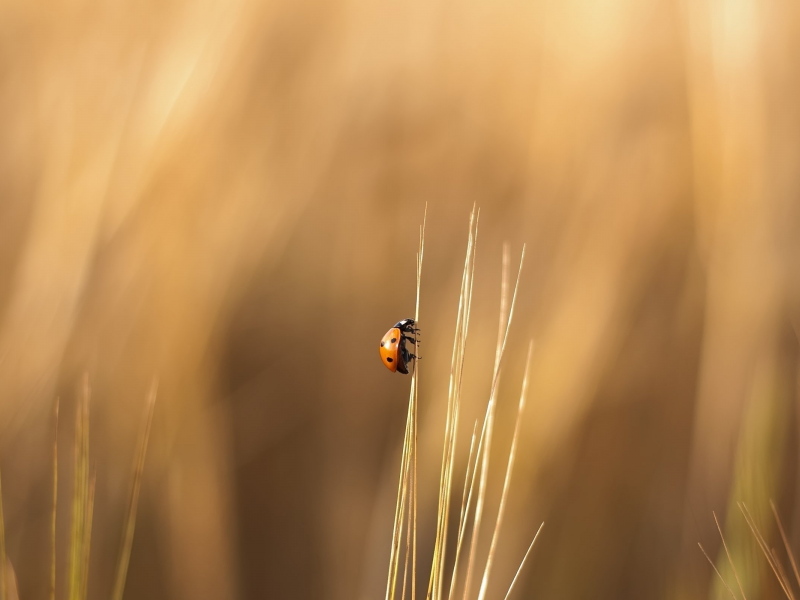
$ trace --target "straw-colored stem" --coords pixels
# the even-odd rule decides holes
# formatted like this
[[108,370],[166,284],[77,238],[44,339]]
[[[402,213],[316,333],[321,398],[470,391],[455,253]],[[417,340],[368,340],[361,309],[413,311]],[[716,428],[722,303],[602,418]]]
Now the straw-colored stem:
[[[518,273],[507,318],[501,312],[500,321],[500,331],[504,331],[501,344],[499,336],[498,339],[499,349],[496,353],[495,366],[487,411],[487,418],[485,438],[485,447],[482,458],[483,462],[476,506],[473,529],[473,534],[470,544],[470,549],[467,567],[465,589],[463,599],[468,600],[471,587],[473,568],[478,544],[487,485],[490,455],[496,400],[496,395],[502,368],[502,361],[513,316],[525,254],[525,246],[523,245],[520,260]],[[501,298],[501,310],[505,305]]]
[[733,573],[738,586],[742,595],[743,600],[747,600],[743,587],[735,567],[730,553],[726,543],[718,520],[716,515],[713,510],[712,513],[714,519],[725,551],[728,559],[729,564]]
[[[418,364],[415,360],[412,376],[401,463],[401,470],[396,505],[394,526],[387,583],[386,600],[393,600],[395,596],[397,573],[399,565],[399,548],[406,509],[408,505],[409,521],[413,521],[411,534],[412,540],[412,599],[415,595],[416,565],[416,441],[418,389]],[[420,234],[420,244],[417,256],[417,280],[415,322],[419,322],[419,303],[422,261],[424,249],[424,232],[427,206]]]
[[767,544],[757,527],[745,504],[741,501],[738,505],[749,527],[766,558],[785,594],[789,600],[793,600],[793,594],[781,577],[775,560],[771,553]]
[[87,597],[91,542],[91,537],[93,518],[93,513],[96,484],[96,474],[93,472],[89,485],[87,499],[85,520],[86,524],[84,535],[82,565],[83,563],[80,599],[85,600]]
[[140,435],[133,467],[133,480],[123,532],[122,544],[117,565],[117,571],[111,600],[121,600],[124,591],[135,529],[135,524],[139,501],[142,476],[149,439],[152,426],[155,405],[158,389],[158,381],[153,381],[148,395],[144,421]]
[[452,476],[457,438],[460,393],[463,376],[463,364],[468,330],[474,269],[474,261],[479,215],[474,208],[470,218],[470,231],[463,271],[451,365],[442,462],[438,500],[436,537],[431,574],[426,598],[440,599],[443,582],[442,574],[444,567],[449,509],[452,486]]
[[[469,270],[469,287],[466,299],[466,312],[460,350],[458,374],[455,395],[455,410],[453,420],[453,438],[450,456],[450,463],[448,469],[448,477],[446,494],[443,542],[439,558],[440,562],[437,593],[437,599],[441,599],[444,579],[444,573],[451,501],[452,483],[456,450],[457,433],[460,410],[460,405],[463,382],[464,362],[467,347],[468,335],[468,327],[470,321],[474,282],[474,268],[476,248],[476,240],[473,244],[471,264]],[[480,211],[478,211],[476,219],[474,239],[477,240],[477,233]]]
[[[417,481],[418,415],[419,393],[419,381],[418,362],[415,360],[414,371],[412,381],[414,407],[413,412],[413,466],[412,475],[413,483],[412,487],[413,491],[412,566],[412,600],[416,600],[416,583],[417,545],[417,513],[418,505],[417,496],[418,490]],[[424,240],[427,215],[427,204],[426,202],[423,218],[423,222],[420,232],[420,238],[417,262],[417,289],[415,311],[415,322],[419,323],[422,266],[424,254]],[[419,339],[415,331],[415,341]]]
[[[413,520],[410,514],[407,520],[406,541],[406,547],[404,563],[403,582],[400,598],[401,600],[405,600],[408,575],[409,560],[411,552],[411,543],[412,533],[411,529]],[[409,514],[413,509],[413,499],[409,506]],[[411,484],[410,484],[413,489],[413,477],[412,475]],[[413,494],[413,490],[409,493]]]
[[770,505],[774,516],[776,520],[783,543],[791,564],[798,586],[800,586],[800,575],[794,554],[789,544],[787,536],[781,520],[776,509],[774,502],[770,499]]
[[723,585],[730,594],[733,600],[737,600],[736,596],[732,590],[726,582],[717,568],[714,562],[709,556],[700,542],[697,543],[701,551],[704,555],[722,583]]
[[72,511],[73,515],[70,557],[69,600],[80,600],[84,577],[84,551],[86,527],[86,510],[89,492],[88,443],[89,432],[88,409],[90,394],[88,377],[84,377],[83,391],[76,415],[76,427],[74,451],[75,461],[75,469]]
[[[453,596],[457,578],[457,570],[462,546],[463,538],[468,518],[468,498],[471,498],[472,487],[470,481],[474,482],[474,473],[477,468],[477,462],[480,456],[476,456],[473,465],[473,460],[477,430],[477,419],[473,428],[468,458],[467,467],[465,475],[458,529],[456,551],[448,596],[448,599]],[[472,471],[473,477],[469,477]]]
[[413,407],[409,402],[401,461],[401,468],[399,481],[391,550],[387,584],[386,599],[393,600],[394,596],[398,562],[398,553],[402,529],[406,495],[408,469],[410,458],[410,447]]
[[527,551],[523,558],[504,598],[504,600],[508,600],[511,593],[521,571],[532,549],[539,534],[543,527],[544,522],[542,522],[535,535]]
[[522,415],[524,410],[528,387],[530,365],[533,349],[533,341],[530,340],[526,362],[526,368],[523,380],[515,426],[507,466],[498,512],[485,568],[477,600],[485,600],[490,574],[496,552],[497,543],[505,511],[511,477],[515,460],[516,451],[521,427]]
[[780,577],[788,589],[791,590],[791,585],[789,579],[785,570],[780,560],[779,559],[775,548],[773,547],[771,551]]
[[53,442],[53,493],[51,523],[51,562],[50,585],[50,591],[49,596],[50,600],[55,600],[56,588],[56,525],[58,489],[58,431],[59,409],[60,400],[57,398],[55,406],[55,422]]

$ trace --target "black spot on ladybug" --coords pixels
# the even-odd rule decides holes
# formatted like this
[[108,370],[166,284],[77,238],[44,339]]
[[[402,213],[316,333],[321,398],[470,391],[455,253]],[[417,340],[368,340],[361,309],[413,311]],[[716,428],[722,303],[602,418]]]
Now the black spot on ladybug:
[[392,338],[391,341],[391,343],[395,343],[397,340],[397,338]]
[[382,348],[384,346],[384,342],[381,342],[380,345]]
[[391,362],[389,363],[393,362],[393,359],[391,357],[388,357],[386,358],[387,362]]

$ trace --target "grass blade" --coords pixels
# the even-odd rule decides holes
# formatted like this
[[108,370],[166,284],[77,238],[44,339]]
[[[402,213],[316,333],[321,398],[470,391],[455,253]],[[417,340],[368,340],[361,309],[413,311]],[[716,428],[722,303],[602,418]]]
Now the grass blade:
[[791,585],[789,579],[785,570],[781,562],[778,558],[777,553],[775,548],[773,547],[771,551],[780,577],[786,585],[787,589],[791,589]]
[[[396,504],[395,516],[387,584],[386,599],[393,600],[395,595],[397,574],[399,563],[399,549],[407,506],[411,528],[412,548],[412,572],[411,579],[412,599],[415,598],[416,588],[416,476],[417,415],[419,368],[419,362],[415,361],[412,376],[401,463],[401,471]],[[420,232],[420,241],[416,264],[416,293],[415,322],[419,322],[419,300],[421,284],[421,273],[424,250],[424,235],[427,212],[427,204]],[[403,596],[405,593],[405,566],[404,568]],[[408,558],[408,542],[407,544],[406,565]]]
[[401,467],[396,504],[390,559],[387,580],[386,600],[390,600],[394,598],[398,561],[398,556],[405,507],[407,478],[410,459],[410,447],[413,439],[411,430],[413,415],[413,408],[410,401],[409,403],[401,461]]
[[76,422],[74,451],[75,467],[72,510],[73,516],[70,549],[69,600],[81,600],[81,595],[84,578],[84,570],[88,567],[84,563],[85,554],[84,549],[86,538],[86,520],[89,490],[88,471],[88,432],[89,425],[88,418],[88,409],[90,394],[88,377],[84,376],[83,390],[76,414]]
[[519,575],[529,555],[542,528],[543,528],[544,522],[542,522],[535,535],[528,549],[525,554],[515,575],[503,600],[508,600],[511,593]]
[[133,469],[133,481],[123,533],[122,544],[112,596],[112,600],[121,600],[124,590],[130,558],[135,529],[135,523],[138,505],[142,476],[148,443],[151,430],[158,387],[158,382],[154,380],[148,395],[145,420],[141,431]]
[[698,546],[719,578],[723,585],[730,594],[733,600],[737,600],[737,599],[731,588],[728,585],[717,568],[713,560],[709,556],[705,550],[701,543],[698,542]]
[[57,398],[55,408],[55,423],[53,445],[53,499],[52,504],[51,527],[52,546],[50,582],[50,589],[49,596],[50,600],[55,600],[56,595],[56,523],[58,488],[58,430],[59,408],[60,401]]
[[733,573],[738,586],[742,595],[743,600],[747,600],[740,580],[725,540],[720,526],[716,515],[713,510],[712,513],[714,519],[724,548],[728,559],[729,564]]
[[[412,484],[413,494],[412,505],[413,509],[412,548],[412,600],[416,600],[416,574],[417,552],[417,510],[418,506],[417,499],[417,440],[418,427],[419,381],[418,364],[415,360],[414,370],[412,381],[414,409],[413,414],[413,480]],[[424,254],[424,241],[427,213],[427,204],[426,202],[423,218],[423,222],[420,232],[420,238],[417,265],[417,289],[415,309],[415,321],[419,322],[419,315],[422,266]],[[419,337],[415,331],[415,341]]]
[[87,497],[83,546],[83,552],[82,563],[83,565],[80,598],[84,600],[87,598],[90,557],[91,539],[93,516],[94,501],[96,485],[96,474],[93,474],[89,485]]
[[774,502],[770,499],[770,504],[773,514],[775,517],[783,543],[791,564],[798,585],[800,586],[800,575],[794,554],[789,544],[787,536],[775,506]]
[[[467,566],[466,581],[463,599],[468,599],[471,586],[474,562],[478,544],[488,477],[490,452],[496,402],[496,395],[501,373],[502,361],[509,331],[513,316],[525,254],[525,246],[523,246],[520,260],[518,273],[507,318],[503,313],[506,302],[501,298],[500,332],[504,332],[502,336],[498,335],[498,347],[496,354],[495,367],[489,401],[487,408],[485,448],[482,458],[482,468],[475,513],[472,538]],[[501,294],[504,298],[506,285],[504,276],[503,290]],[[504,251],[504,272],[506,267]]]
[[769,548],[754,521],[749,511],[744,503],[740,502],[738,505],[749,527],[780,584],[785,594],[789,600],[793,600],[793,595],[790,589],[781,577],[777,564]]
[[529,344],[526,366],[515,425],[500,502],[494,530],[478,596],[478,600],[484,600],[487,590],[489,578],[496,550],[496,546],[504,515],[510,481],[515,459],[517,445],[519,437],[523,412],[528,388],[530,364],[533,350],[533,340]]
[[474,277],[475,253],[479,216],[474,207],[470,217],[468,242],[464,264],[451,363],[445,433],[438,499],[436,537],[431,574],[428,587],[427,598],[438,599],[442,596],[443,575],[447,536],[448,520],[452,483],[452,477],[457,437],[459,409],[464,359],[467,340]]
[[[480,460],[480,451],[475,455],[475,445],[477,430],[477,420],[474,425],[468,457],[467,466],[462,494],[462,500],[459,521],[456,549],[456,551],[448,596],[448,599],[453,597],[457,578],[459,560],[463,543],[463,539],[469,515],[469,508],[471,504],[472,493],[475,479],[474,475],[477,470],[478,461]],[[475,456],[475,460],[473,465],[473,456]]]

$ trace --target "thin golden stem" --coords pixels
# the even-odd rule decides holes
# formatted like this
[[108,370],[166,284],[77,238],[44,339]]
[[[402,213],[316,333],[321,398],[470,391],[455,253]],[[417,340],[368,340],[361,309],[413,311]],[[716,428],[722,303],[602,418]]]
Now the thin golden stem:
[[724,586],[728,591],[733,599],[734,600],[738,600],[732,590],[725,581],[714,563],[705,550],[702,545],[698,541],[698,545],[704,555]]
[[[502,361],[513,316],[525,254],[525,245],[523,247],[520,259],[519,269],[507,319],[505,319],[501,313],[500,330],[504,330],[502,325],[505,321],[505,330],[499,350],[496,354],[496,362],[487,410],[487,416],[485,446],[482,458],[483,462],[473,525],[473,534],[470,544],[470,549],[467,567],[466,581],[463,599],[467,600],[471,589],[473,567],[478,544],[484,504],[489,467],[489,463],[496,399],[496,395],[502,368]],[[505,304],[501,300],[501,309]],[[500,343],[500,336],[497,341]]]
[[793,600],[793,595],[781,577],[774,559],[767,545],[750,514],[745,504],[741,501],[738,505],[749,527],[766,558],[788,599]]
[[746,600],[746,596],[744,592],[743,587],[740,580],[728,548],[723,535],[721,528],[716,515],[713,510],[712,513],[714,519],[724,548],[728,559],[729,564],[731,568],[738,586],[742,595],[743,600]]
[[55,407],[55,422],[53,442],[53,494],[51,524],[51,562],[50,585],[50,591],[49,596],[50,600],[55,600],[56,588],[56,525],[58,489],[58,431],[59,409],[60,401],[57,397]]
[[774,502],[770,499],[770,505],[774,516],[776,520],[783,543],[791,564],[798,585],[800,586],[800,572],[798,572],[798,568],[794,554],[789,544],[787,536],[781,520],[776,509]]
[[[411,535],[407,534],[406,566],[408,558],[408,543],[409,537],[413,540],[412,555],[412,598],[415,597],[416,563],[416,463],[418,376],[419,362],[415,361],[412,376],[402,454],[391,551],[387,583],[386,600],[393,600],[395,595],[397,572],[399,564],[399,547],[406,510],[408,504],[409,524],[412,528]],[[415,322],[419,323],[419,303],[421,283],[421,272],[424,249],[424,233],[427,210],[427,204],[420,233],[420,241],[416,264],[417,285],[416,290]],[[405,594],[405,566],[404,568],[403,596]],[[412,460],[414,466],[412,471]]]
[[[470,482],[470,473],[477,469],[477,461],[479,457],[475,457],[475,461],[473,466],[473,460],[477,430],[477,419],[473,428],[464,483],[464,488],[462,492],[462,500],[459,521],[456,551],[448,597],[452,599],[457,577],[457,571],[464,534],[466,527],[468,505],[467,504],[468,494],[472,489]],[[474,484],[474,475],[471,480]]]
[[117,566],[117,572],[111,600],[122,600],[135,530],[135,524],[138,507],[142,477],[147,449],[151,430],[158,388],[158,380],[153,380],[148,396],[144,423],[140,436],[133,468],[133,481],[126,518],[120,555]]
[[775,547],[771,548],[771,552],[776,564],[777,570],[781,579],[789,590],[791,591],[791,585],[789,579],[785,570],[780,560],[779,559]]
[[529,555],[542,528],[543,528],[544,522],[542,522],[535,535],[529,547],[524,556],[516,573],[504,598],[504,600],[508,600],[512,590],[523,567]]
[[409,402],[401,461],[401,467],[396,508],[387,584],[386,600],[394,599],[394,594],[398,562],[398,553],[402,528],[406,495],[408,467],[410,459],[410,446],[413,409],[412,403]]
[[468,333],[469,318],[474,277],[475,253],[479,214],[473,209],[470,219],[470,231],[462,278],[458,312],[451,365],[445,432],[437,512],[437,532],[434,546],[433,563],[426,598],[435,600],[442,596],[443,575],[453,471],[457,438],[460,396],[463,377],[463,364]]
[[478,600],[484,600],[486,596],[490,574],[496,552],[497,543],[504,515],[511,478],[521,426],[522,416],[524,410],[528,387],[530,364],[533,351],[533,340],[529,344],[526,366],[518,408],[515,426],[507,466],[498,512],[486,564],[479,591]]

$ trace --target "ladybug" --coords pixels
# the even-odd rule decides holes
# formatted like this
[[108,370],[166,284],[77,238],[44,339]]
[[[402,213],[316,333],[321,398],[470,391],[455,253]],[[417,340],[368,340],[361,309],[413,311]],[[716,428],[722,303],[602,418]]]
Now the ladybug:
[[381,358],[384,364],[390,371],[394,372],[398,371],[404,374],[408,374],[408,365],[412,359],[417,359],[415,355],[410,353],[406,346],[407,341],[417,346],[416,335],[420,330],[415,327],[415,321],[412,319],[404,319],[395,324],[383,337],[379,349]]

